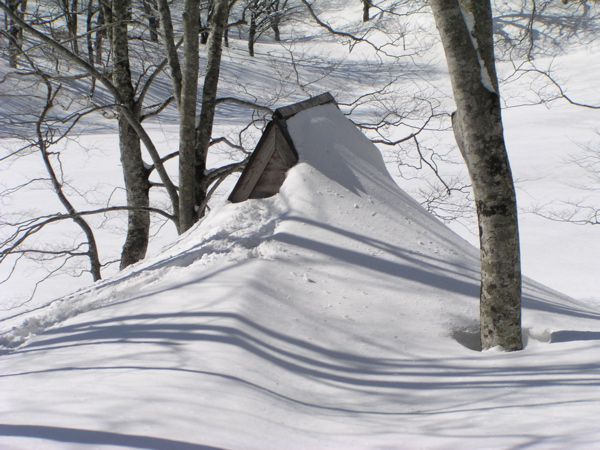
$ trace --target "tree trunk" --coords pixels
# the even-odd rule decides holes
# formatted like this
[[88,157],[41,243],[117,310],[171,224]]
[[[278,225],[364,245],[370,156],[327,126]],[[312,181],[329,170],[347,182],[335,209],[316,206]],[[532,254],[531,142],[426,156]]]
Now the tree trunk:
[[69,33],[72,40],[71,45],[74,53],[77,55],[79,54],[78,38],[78,0],[71,0],[70,11],[68,15],[69,19],[68,20]]
[[[89,64],[93,67],[95,67],[94,47],[93,30],[93,15],[97,12],[94,7],[94,0],[88,0],[86,18],[86,43],[88,59]],[[94,77],[91,78],[90,97],[94,96],[96,85],[96,80]],[[96,35],[98,33],[96,30]]]
[[[227,23],[229,9],[227,0],[215,0],[214,10],[211,22],[211,35],[208,43],[207,60],[207,66],[202,95],[202,108],[196,129],[197,133],[197,140],[196,185],[197,191],[194,205],[203,205],[209,188],[207,184],[205,175],[208,150],[212,134],[216,105],[217,92],[220,70],[223,36]],[[196,211],[198,219],[204,216],[204,207]]]
[[180,63],[175,42],[174,32],[168,0],[158,0],[158,9],[160,18],[160,22],[163,33],[164,42],[167,52],[167,56],[174,93],[175,99],[179,109],[182,86],[182,76]]
[[69,39],[69,45],[74,53],[78,56],[79,52],[77,37],[78,33],[78,0],[62,0],[61,8],[65,18]]
[[200,36],[200,43],[203,45],[207,44],[209,38],[210,32],[210,25],[213,12],[214,8],[213,1],[209,0],[206,6],[207,14],[206,21],[206,25],[204,28],[202,25],[202,21],[200,17],[200,26],[202,29]]
[[[21,50],[22,40],[22,31],[20,26],[11,18],[9,18],[7,24],[8,39],[9,65],[12,68],[17,68],[18,62],[18,56]],[[9,0],[7,4],[12,11],[22,17],[21,7],[21,1],[17,0]]]
[[362,0],[363,4],[363,22],[365,22],[369,21],[370,17],[369,11],[370,9],[371,4],[371,0]]
[[149,239],[150,218],[148,211],[143,209],[149,207],[149,187],[148,176],[143,164],[139,138],[137,134],[125,118],[121,117],[119,121],[119,142],[121,153],[121,160],[124,176],[128,206],[141,209],[128,211],[128,223],[126,239],[121,252],[120,268],[122,269],[144,258],[146,253]]
[[280,28],[279,26],[280,22],[280,17],[276,17],[270,20],[270,22],[271,29],[272,29],[274,33],[274,39],[277,43],[281,41]]
[[248,38],[248,50],[250,57],[255,57],[254,46],[256,38],[256,14],[253,10],[250,13],[250,20]]
[[199,30],[200,26],[199,19],[199,0],[186,0],[184,4],[183,24],[184,32],[184,58],[182,72],[182,81],[181,96],[179,104],[180,119],[179,140],[179,228],[182,233],[190,228],[196,221],[195,205],[196,185],[196,133],[195,129],[199,66]]
[[93,6],[94,3],[93,0],[88,0],[86,15],[86,45],[88,60],[90,64],[94,65],[94,53],[92,32],[93,26],[93,16],[95,12]]
[[101,14],[102,24],[107,26],[106,32],[112,49],[113,35],[113,26],[109,25],[113,23],[114,18],[113,17],[112,3],[108,0],[100,0],[101,9],[102,15]]
[[482,347],[486,349],[498,346],[510,351],[522,349],[521,320],[521,280],[516,196],[504,140],[497,77],[495,68],[490,0],[429,0],[443,44],[450,73],[457,111],[453,115],[453,126],[457,142],[468,168],[472,182],[479,224],[481,260],[481,291],[480,306]]
[[95,33],[94,45],[95,51],[95,62],[98,66],[102,63],[103,51],[103,38],[105,34],[105,30],[102,29],[105,23],[104,17],[105,9],[102,5],[102,0],[99,3],[98,17],[97,15],[96,25],[97,29]]
[[150,34],[150,40],[153,42],[158,42],[158,38],[159,20],[156,14],[157,5],[156,4],[156,0],[143,0],[143,4],[144,12],[147,18],[148,22],[148,26]]
[[[122,250],[120,267],[122,269],[144,258],[147,248],[149,237],[150,220],[148,211],[143,209],[149,207],[149,187],[148,174],[142,158],[139,137],[126,118],[122,114],[119,120],[119,144],[128,206],[136,209],[129,210],[127,234]],[[120,94],[121,100],[126,108],[134,113],[139,122],[139,112],[135,100],[135,94],[131,77],[128,48],[128,14],[129,1],[114,0],[112,4],[112,14],[113,24],[112,28],[113,82]]]

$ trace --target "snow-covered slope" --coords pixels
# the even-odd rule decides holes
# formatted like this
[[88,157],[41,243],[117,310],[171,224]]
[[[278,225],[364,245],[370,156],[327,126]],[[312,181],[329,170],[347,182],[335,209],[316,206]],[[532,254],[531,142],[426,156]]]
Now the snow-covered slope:
[[7,349],[0,359],[0,448],[30,448],[275,449],[576,447],[593,448],[600,440],[596,417],[600,414],[599,313],[528,280],[524,291],[527,346],[521,353],[476,352],[478,277],[477,251],[420,207],[393,182],[377,149],[330,104],[299,113],[288,124],[302,161],[290,171],[279,196],[222,207],[154,259],[136,265],[115,278],[31,314],[24,324],[19,316],[2,338]]

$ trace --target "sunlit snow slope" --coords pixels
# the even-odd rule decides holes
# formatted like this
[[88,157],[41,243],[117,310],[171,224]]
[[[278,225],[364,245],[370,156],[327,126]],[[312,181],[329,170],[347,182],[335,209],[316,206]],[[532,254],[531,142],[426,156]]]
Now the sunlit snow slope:
[[524,322],[528,348],[518,353],[475,352],[478,311],[478,252],[425,211],[393,183],[376,148],[331,104],[300,112],[288,124],[302,161],[290,171],[279,196],[223,207],[189,232],[164,253],[90,289],[10,322],[15,328],[1,335],[6,351],[0,358],[0,448],[21,449],[43,448],[266,449],[447,448],[566,447],[593,448],[600,440],[596,417],[600,414],[599,313],[532,282],[526,282]]

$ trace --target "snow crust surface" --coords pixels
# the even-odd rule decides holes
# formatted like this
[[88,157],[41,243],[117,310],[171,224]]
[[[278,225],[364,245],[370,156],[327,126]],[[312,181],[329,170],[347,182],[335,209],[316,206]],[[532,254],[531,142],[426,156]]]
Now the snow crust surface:
[[223,207],[181,237],[163,253],[85,291],[14,320],[14,328],[2,336],[3,354],[0,358],[0,447],[13,449],[126,448],[188,449],[502,448],[593,448],[600,440],[596,417],[600,414],[599,373],[599,314],[587,306],[528,280],[524,286],[526,349],[521,352],[477,351],[478,295],[478,251],[426,212],[393,182],[377,149],[331,104],[299,113],[287,122],[301,162],[290,171],[278,196]]

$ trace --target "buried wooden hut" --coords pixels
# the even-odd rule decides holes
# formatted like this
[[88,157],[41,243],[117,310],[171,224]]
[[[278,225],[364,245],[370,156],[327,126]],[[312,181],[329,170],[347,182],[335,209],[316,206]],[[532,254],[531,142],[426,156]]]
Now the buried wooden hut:
[[318,106],[336,102],[330,93],[325,93],[304,101],[276,109],[270,122],[267,126],[238,181],[229,197],[230,202],[237,203],[250,199],[265,198],[277,194],[286,176],[286,172],[298,162],[299,157],[292,140],[287,130],[287,120],[302,111]]

